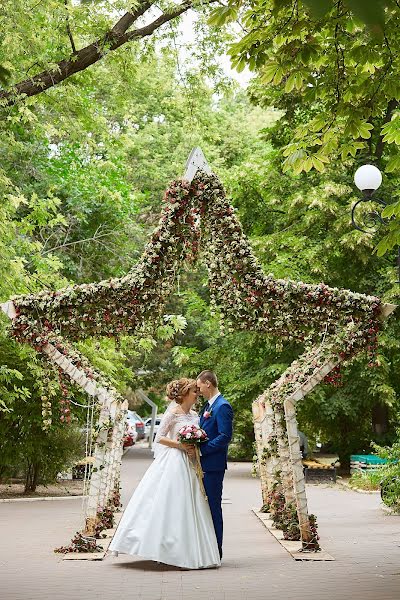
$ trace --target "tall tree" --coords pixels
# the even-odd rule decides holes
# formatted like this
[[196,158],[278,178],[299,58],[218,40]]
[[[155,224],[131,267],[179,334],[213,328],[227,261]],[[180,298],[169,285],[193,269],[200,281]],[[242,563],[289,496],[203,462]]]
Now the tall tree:
[[[111,3],[105,6],[89,2],[72,3],[68,0],[61,2],[49,0],[45,3],[5,2],[0,20],[1,29],[7,32],[3,39],[2,54],[6,57],[1,60],[3,75],[7,74],[9,80],[18,82],[9,84],[8,89],[0,90],[0,104],[4,106],[12,105],[21,98],[36,96],[95,64],[114,51],[131,42],[146,38],[190,9],[196,8],[197,4],[195,0],[184,0],[181,4],[159,3],[149,0],[143,0],[130,7],[127,11],[116,17],[120,10]],[[15,46],[20,45],[19,57],[12,53],[13,60],[7,57],[10,45]],[[18,11],[23,17],[15,20]],[[122,2],[123,6],[130,3]]]
[[[398,74],[400,63],[400,42],[398,34],[400,23],[400,4],[392,0],[378,2],[345,0],[319,2],[295,0],[250,0],[250,2],[229,2],[227,6],[215,9],[210,21],[218,26],[238,17],[245,28],[240,40],[232,44],[230,51],[233,65],[239,70],[247,66],[257,74],[253,87],[254,95],[262,102],[282,109],[293,116],[293,133],[282,150],[283,160],[283,172],[291,171],[297,174],[314,169],[321,172],[334,161],[342,161],[354,169],[357,162],[372,162],[387,172],[389,181],[400,174],[400,113],[399,109],[400,89]],[[400,202],[396,202],[384,215],[397,217],[379,248],[382,252],[400,243]],[[394,181],[391,200],[398,198],[398,182]]]

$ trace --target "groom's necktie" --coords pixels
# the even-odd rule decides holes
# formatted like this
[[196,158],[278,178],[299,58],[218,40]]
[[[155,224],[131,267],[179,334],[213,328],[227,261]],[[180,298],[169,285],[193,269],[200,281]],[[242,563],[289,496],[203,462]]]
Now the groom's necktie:
[[205,412],[209,410],[210,406],[209,402],[207,402],[204,407],[202,413],[203,416]]

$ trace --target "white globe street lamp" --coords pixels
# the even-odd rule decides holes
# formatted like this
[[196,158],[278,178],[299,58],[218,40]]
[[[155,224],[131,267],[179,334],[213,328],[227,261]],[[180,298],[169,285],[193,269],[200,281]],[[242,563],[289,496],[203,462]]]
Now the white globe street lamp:
[[376,197],[370,198],[380,186],[382,181],[382,175],[379,169],[373,165],[369,164],[359,167],[355,173],[354,178],[355,185],[363,193],[363,197],[354,204],[351,215],[352,220],[352,224],[354,228],[365,233],[374,233],[377,225],[386,224],[379,211],[375,210],[368,212],[361,209],[359,212],[359,220],[356,219],[356,210],[362,203],[369,202],[380,205],[384,208],[387,204],[382,200]]
[[354,177],[354,181],[357,188],[365,194],[370,195],[379,188],[382,182],[382,175],[379,169],[373,165],[367,164],[359,167],[355,173]]
[[[382,207],[381,210],[387,206],[386,202],[376,197],[371,197],[380,186],[382,182],[382,174],[378,168],[371,164],[367,164],[358,168],[354,176],[354,182],[358,189],[363,193],[363,197],[354,204],[351,214],[352,224],[354,228],[364,233],[373,234],[380,225],[387,226],[387,221],[381,216],[381,212],[374,210],[367,212],[364,210],[360,210],[358,222],[356,218],[356,210],[362,203],[369,202]],[[398,272],[398,283],[400,283],[400,247],[399,247],[397,260]]]

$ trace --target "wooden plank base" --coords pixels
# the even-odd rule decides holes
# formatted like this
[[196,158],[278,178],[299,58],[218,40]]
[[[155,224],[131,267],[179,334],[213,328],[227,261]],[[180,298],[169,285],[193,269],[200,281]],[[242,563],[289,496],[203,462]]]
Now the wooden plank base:
[[103,533],[106,537],[98,539],[96,542],[98,546],[102,547],[103,550],[95,553],[76,553],[72,552],[63,555],[63,560],[79,560],[96,561],[103,560],[107,553],[110,544],[119,522],[122,516],[122,512],[116,512],[114,518],[115,524],[114,528],[105,530],[104,529]]
[[332,556],[322,549],[317,552],[312,552],[302,551],[302,545],[301,541],[291,541],[283,539],[283,532],[280,530],[275,528],[272,521],[269,513],[262,513],[256,508],[252,508],[253,512],[268,530],[294,559],[298,561],[331,561],[335,560]]

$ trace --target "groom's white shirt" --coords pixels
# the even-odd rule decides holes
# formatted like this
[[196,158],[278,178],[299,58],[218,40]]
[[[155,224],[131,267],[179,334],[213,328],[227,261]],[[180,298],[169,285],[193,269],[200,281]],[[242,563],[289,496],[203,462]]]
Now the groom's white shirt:
[[[220,393],[218,390],[217,392],[213,397],[208,400],[209,406],[209,410],[211,409],[212,405],[215,401],[220,395]],[[199,449],[200,456],[202,456],[201,451],[201,449]]]
[[214,403],[216,399],[220,396],[220,392],[218,390],[217,392],[213,397],[208,400],[209,406],[211,408],[213,403]]

